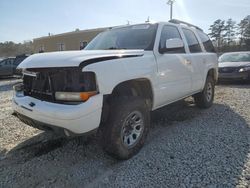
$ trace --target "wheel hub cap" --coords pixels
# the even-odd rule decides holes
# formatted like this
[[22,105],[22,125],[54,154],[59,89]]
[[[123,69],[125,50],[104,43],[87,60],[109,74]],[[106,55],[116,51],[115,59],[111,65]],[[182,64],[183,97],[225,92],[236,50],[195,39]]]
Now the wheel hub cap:
[[207,85],[207,92],[206,90],[207,101],[210,101],[212,99],[213,91],[212,84],[209,82]]
[[133,111],[135,112],[130,113],[125,120],[125,121],[122,128],[121,134],[121,138],[124,145],[129,148],[134,146],[140,139],[142,135],[144,128],[144,123],[142,114],[138,111]]

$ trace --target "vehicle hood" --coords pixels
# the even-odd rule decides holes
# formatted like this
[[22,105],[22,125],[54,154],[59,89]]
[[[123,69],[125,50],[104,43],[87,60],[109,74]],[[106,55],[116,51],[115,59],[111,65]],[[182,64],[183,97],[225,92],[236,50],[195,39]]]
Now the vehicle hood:
[[84,62],[90,60],[93,62],[97,59],[101,62],[103,57],[103,61],[108,60],[120,58],[133,57],[140,56],[144,55],[144,50],[82,50],[80,51],[71,51],[57,52],[45,53],[35,54],[30,56],[23,61],[18,67],[20,69],[32,68],[36,68],[69,67],[75,67],[80,65],[81,64],[85,65],[84,64]]
[[219,68],[228,67],[237,67],[250,66],[250,62],[222,62],[224,63],[219,63]]

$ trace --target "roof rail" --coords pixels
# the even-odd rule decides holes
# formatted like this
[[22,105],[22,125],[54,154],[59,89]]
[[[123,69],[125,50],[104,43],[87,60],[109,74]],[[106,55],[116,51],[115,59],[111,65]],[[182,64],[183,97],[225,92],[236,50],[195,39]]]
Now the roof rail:
[[203,32],[203,30],[199,27],[189,23],[176,19],[172,19],[168,21],[171,23],[178,24],[182,24],[186,25],[190,27],[192,27],[199,30]]

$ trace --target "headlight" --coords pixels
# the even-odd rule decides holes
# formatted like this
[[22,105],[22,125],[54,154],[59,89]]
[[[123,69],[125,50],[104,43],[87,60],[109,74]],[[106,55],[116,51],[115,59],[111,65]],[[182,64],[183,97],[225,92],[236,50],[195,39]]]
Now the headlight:
[[13,89],[15,93],[16,97],[23,97],[24,95],[24,90],[23,92],[24,88],[24,85],[21,83],[15,85],[14,84]]
[[241,72],[250,71],[250,65],[249,67],[245,67],[240,69],[239,72]]
[[90,91],[88,92],[56,92],[55,95],[56,100],[63,101],[75,101],[73,102],[82,101],[86,101],[91,97],[97,94],[99,92],[95,91]]

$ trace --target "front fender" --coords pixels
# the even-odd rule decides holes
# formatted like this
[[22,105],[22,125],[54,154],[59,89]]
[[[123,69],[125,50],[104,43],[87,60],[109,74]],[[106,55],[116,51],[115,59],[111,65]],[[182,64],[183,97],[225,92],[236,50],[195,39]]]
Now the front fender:
[[152,84],[152,85],[156,84],[156,76],[157,68],[154,56],[152,52],[148,52],[143,56],[128,58],[117,59],[97,62],[98,63],[89,64],[88,66],[84,67],[82,71],[85,72],[90,71],[95,73],[99,90],[99,92],[105,95],[106,94],[111,94],[114,88],[119,84],[125,81],[131,80],[133,79],[144,78],[149,79]]

